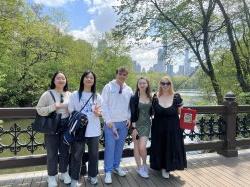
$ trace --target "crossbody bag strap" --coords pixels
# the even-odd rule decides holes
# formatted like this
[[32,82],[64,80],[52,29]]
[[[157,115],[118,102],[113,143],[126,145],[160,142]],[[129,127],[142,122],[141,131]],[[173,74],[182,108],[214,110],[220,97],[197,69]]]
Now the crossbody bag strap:
[[56,101],[54,95],[51,90],[49,92],[51,95],[55,103],[56,103]]
[[94,95],[93,93],[84,105],[79,112],[81,112],[88,103],[93,96]]

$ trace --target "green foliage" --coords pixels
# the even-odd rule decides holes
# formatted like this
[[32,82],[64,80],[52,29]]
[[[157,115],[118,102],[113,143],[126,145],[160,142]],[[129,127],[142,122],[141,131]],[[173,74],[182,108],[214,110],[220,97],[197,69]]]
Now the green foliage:
[[84,40],[75,40],[70,36],[59,30],[54,24],[66,22],[64,18],[59,12],[52,13],[53,17],[43,16],[41,14],[42,7],[38,6],[29,6],[22,1],[15,0],[5,1],[0,2],[0,34],[0,100],[0,106],[34,106],[42,93],[48,88],[51,78],[55,71],[59,70],[64,72],[68,78],[70,90],[78,90],[80,77],[85,70],[90,69],[97,73],[98,82],[97,87],[100,92],[104,85],[114,77],[116,68],[122,65],[132,69],[131,59],[127,54],[127,50],[123,44],[118,44],[113,41],[111,35],[106,35],[104,39],[108,45],[104,45],[100,51],[100,46],[96,47],[92,46]]
[[[238,102],[244,104],[249,103],[249,93],[246,93],[242,92],[241,88],[238,81],[237,82],[236,74],[236,70],[234,66],[233,58],[230,52],[226,50],[220,50],[215,53],[213,57],[214,58],[214,62],[215,72],[218,79],[218,81],[221,86],[222,90],[222,94],[225,95],[228,91],[232,91],[237,97]],[[206,99],[211,100],[213,100],[213,97],[211,97],[213,93],[213,89],[211,83],[211,82],[204,72],[200,70],[195,76],[195,78],[200,81],[198,81],[199,87],[206,93],[207,97]]]

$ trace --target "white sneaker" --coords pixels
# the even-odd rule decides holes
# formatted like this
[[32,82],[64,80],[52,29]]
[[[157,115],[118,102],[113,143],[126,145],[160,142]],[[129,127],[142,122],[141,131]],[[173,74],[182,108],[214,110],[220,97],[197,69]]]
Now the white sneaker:
[[56,176],[48,176],[47,183],[48,181],[48,187],[57,187],[57,185]]
[[72,179],[70,185],[70,187],[79,187],[81,185],[77,182],[79,181],[77,180]]
[[147,164],[144,164],[143,167],[144,171],[148,174],[149,173]]
[[112,179],[111,174],[112,173],[108,172],[106,173],[105,174],[105,183],[107,184],[111,184],[112,183]]
[[66,184],[70,184],[71,182],[71,178],[68,173],[69,172],[64,172],[66,173],[61,173],[61,175],[59,177],[60,181],[61,180]]
[[97,177],[88,177],[88,179],[92,185],[96,185],[98,182],[98,181]]
[[120,166],[119,168],[115,168],[113,171],[114,173],[122,177],[126,175],[126,173]]
[[162,169],[162,177],[168,179],[169,177],[169,172],[165,172],[167,171],[164,169]]
[[144,178],[149,178],[148,173],[145,172],[147,171],[145,171],[143,166],[140,167],[140,168],[136,170],[139,175]]

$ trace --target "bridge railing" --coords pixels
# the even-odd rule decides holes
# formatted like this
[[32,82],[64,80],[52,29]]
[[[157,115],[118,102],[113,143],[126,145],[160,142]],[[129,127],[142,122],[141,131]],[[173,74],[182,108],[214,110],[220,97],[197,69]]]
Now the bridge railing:
[[[250,105],[238,105],[233,94],[229,93],[224,97],[224,101],[222,105],[210,106],[185,106],[197,110],[198,114],[196,128],[192,131],[184,131],[183,135],[185,139],[185,147],[186,151],[205,151],[203,150],[215,151],[227,157],[238,156],[238,148],[249,148],[250,144]],[[10,124],[0,127],[0,169],[7,168],[41,165],[46,164],[46,158],[43,135],[32,130],[31,125],[36,113],[35,108],[0,108],[0,120],[9,121]],[[126,144],[124,150],[123,157],[129,157],[133,156],[132,139],[131,135],[129,134],[126,140]],[[100,140],[100,151],[99,149],[100,159],[103,159],[104,153],[104,138],[102,133]],[[15,120],[16,122],[12,125],[10,120]],[[20,120],[26,124],[19,124],[18,120]],[[148,153],[150,152],[150,148],[148,148]]]

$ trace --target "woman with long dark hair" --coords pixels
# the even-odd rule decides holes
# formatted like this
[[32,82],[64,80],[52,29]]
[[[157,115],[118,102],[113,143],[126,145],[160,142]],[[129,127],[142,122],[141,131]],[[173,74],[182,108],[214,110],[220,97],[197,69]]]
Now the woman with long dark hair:
[[71,145],[71,162],[70,166],[71,170],[71,179],[72,177],[71,187],[74,187],[78,185],[78,181],[80,176],[80,170],[82,159],[83,154],[85,149],[85,144],[89,145],[88,146],[88,155],[89,159],[88,164],[88,178],[91,184],[97,184],[98,182],[97,178],[98,170],[98,157],[99,153],[98,151],[99,141],[99,137],[101,134],[100,120],[99,117],[101,114],[101,99],[100,95],[96,93],[96,76],[93,71],[88,70],[83,73],[81,77],[80,82],[79,90],[74,92],[70,97],[69,102],[68,109],[71,114],[74,111],[80,111],[84,105],[85,106],[81,112],[87,115],[88,120],[88,124],[86,130],[85,135],[83,135],[83,139],[78,141],[74,141]]
[[151,94],[150,85],[148,79],[147,79],[143,77],[139,78],[137,82],[135,94],[131,97],[130,104],[132,128],[132,137],[134,144],[134,155],[137,166],[137,171],[140,176],[144,178],[148,178],[148,170],[146,162],[147,154],[146,144],[150,133],[151,123],[151,116],[152,112],[151,107],[152,106],[151,101]]
[[66,183],[64,184],[68,184],[72,181],[68,173],[67,169],[69,162],[69,146],[63,143],[63,134],[67,127],[69,114],[68,109],[68,101],[70,94],[68,90],[68,86],[67,79],[64,73],[57,71],[53,76],[51,80],[50,89],[43,93],[38,102],[36,109],[39,115],[44,116],[48,116],[50,113],[55,111],[62,114],[61,124],[58,129],[56,133],[45,134],[45,144],[47,152],[47,162],[48,178],[47,182],[49,187],[53,187],[57,186],[56,176],[58,172],[58,152],[59,154],[59,172],[62,174],[58,177]]

